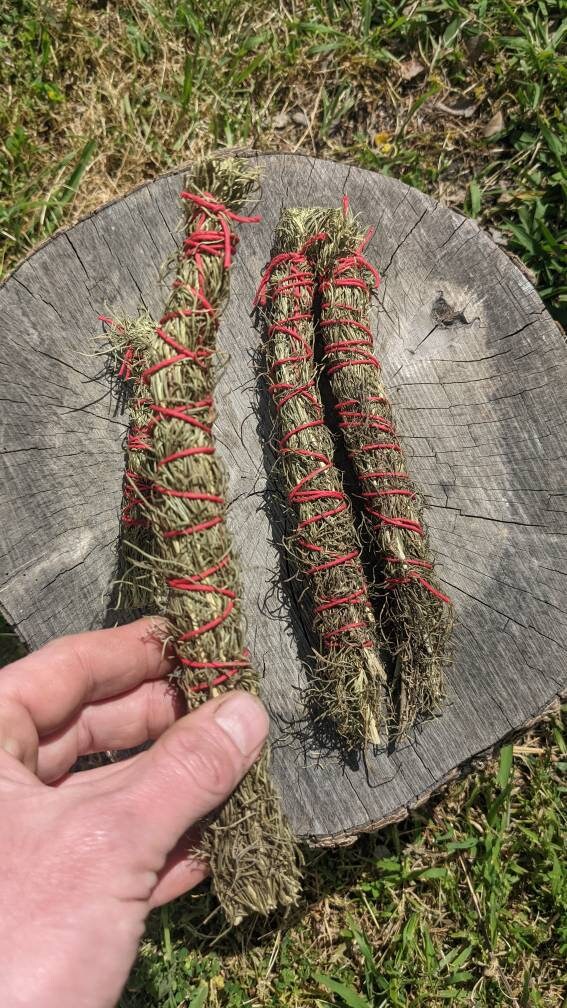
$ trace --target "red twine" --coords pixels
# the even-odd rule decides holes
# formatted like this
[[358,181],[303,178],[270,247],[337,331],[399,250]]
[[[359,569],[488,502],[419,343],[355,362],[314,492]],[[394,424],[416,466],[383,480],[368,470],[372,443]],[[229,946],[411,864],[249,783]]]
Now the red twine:
[[[299,425],[284,433],[278,443],[279,451],[314,460],[318,465],[301,478],[288,493],[288,501],[295,506],[315,501],[327,500],[337,503],[297,523],[297,530],[303,530],[340,514],[349,507],[343,490],[321,490],[312,484],[333,466],[332,460],[323,453],[288,445],[291,440],[307,430],[324,426],[320,401],[315,391],[315,378],[296,383],[278,380],[278,370],[287,365],[306,363],[313,358],[313,348],[299,330],[298,323],[312,318],[312,312],[301,311],[301,299],[304,294],[311,298],[314,285],[313,269],[306,255],[308,248],[316,242],[327,239],[327,235],[321,232],[306,241],[299,251],[278,253],[264,270],[256,295],[254,304],[263,306],[278,297],[288,298],[296,307],[288,316],[268,325],[268,339],[278,333],[288,336],[294,350],[290,355],[273,360],[270,369],[275,378],[268,386],[277,413],[295,397],[302,397],[313,409],[317,418]],[[308,577],[359,559],[358,550],[353,550],[312,565],[304,572]],[[367,593],[362,588],[347,596],[324,601],[315,607],[315,613],[319,614],[332,608],[357,604]],[[345,623],[323,634],[322,638],[329,647],[336,645],[335,639],[353,629],[368,628],[365,620]],[[303,550],[320,554],[324,552],[323,547],[300,537],[297,541]],[[273,281],[274,271],[287,266],[287,275]],[[362,326],[370,340],[360,341],[371,346],[371,331]],[[363,647],[373,646],[371,641],[364,641]]]
[[[209,192],[201,194],[182,192],[180,196],[194,207],[188,223],[190,231],[183,243],[183,254],[194,261],[198,285],[193,286],[179,279],[174,280],[173,289],[183,289],[195,299],[195,307],[169,310],[160,319],[155,331],[160,340],[172,351],[166,358],[144,369],[140,378],[141,385],[151,386],[151,378],[165,368],[188,361],[195,366],[206,368],[213,354],[212,350],[201,345],[192,351],[178,342],[164,327],[176,320],[199,316],[208,324],[218,327],[218,313],[207,297],[205,286],[204,258],[210,256],[222,259],[224,269],[230,270],[239,239],[230,227],[231,223],[257,223],[261,217],[238,214],[217,201]],[[176,419],[211,435],[210,417],[213,405],[212,397],[198,402],[190,402],[180,407],[166,407],[148,400],[141,400],[155,416],[147,425],[131,428],[128,439],[128,451],[148,451],[152,448],[148,440],[156,424]],[[179,639],[183,642],[197,639],[221,625],[233,611],[236,601],[236,594],[229,589],[210,584],[205,581],[228,563],[227,557],[219,563],[190,577],[169,577],[166,582],[171,590],[214,594],[227,600],[222,612],[216,617],[184,633]],[[150,487],[130,471],[125,478],[123,522],[128,525],[148,525],[147,520],[132,518],[132,508],[144,503],[143,493],[154,493],[223,506],[226,502],[222,496],[198,491],[181,491],[155,481]],[[188,668],[223,672],[210,681],[201,682],[191,687],[191,692],[201,692],[224,682],[248,665],[248,652],[244,650],[242,658],[227,662],[209,661],[195,661],[178,656],[181,663]],[[223,522],[222,513],[184,528],[163,531],[165,539],[193,535],[210,529]],[[215,450],[213,444],[180,450],[158,461],[158,467],[173,465],[181,459],[201,454],[213,455]],[[119,376],[125,380],[131,380],[136,351],[129,345],[124,351]],[[110,318],[98,316],[106,324],[114,324]]]
[[[321,311],[346,312],[344,316],[325,318],[320,323],[322,330],[337,326],[353,332],[353,338],[341,338],[332,342],[327,340],[323,352],[326,358],[332,358],[326,365],[327,374],[331,377],[342,369],[357,366],[368,366],[378,371],[381,365],[372,352],[373,340],[371,329],[359,319],[351,317],[363,309],[337,301],[325,300],[326,292],[343,288],[363,290],[369,297],[380,282],[379,274],[362,254],[373,236],[375,229],[370,229],[352,254],[339,258],[335,263],[330,277],[323,278],[318,285],[322,298]],[[392,526],[424,538],[426,532],[420,522],[411,519],[391,517],[375,509],[372,503],[375,497],[404,496],[412,500],[417,496],[413,490],[396,487],[363,491],[366,511],[380,524]],[[385,434],[395,435],[394,425],[378,413],[365,411],[358,400],[351,399],[338,402],[336,406],[339,417],[339,427],[344,430],[355,427],[373,428]],[[390,589],[416,580],[435,597],[448,604],[450,600],[421,575],[418,568],[432,569],[432,565],[414,558],[403,561],[387,557],[389,563],[403,563],[410,568],[403,575],[387,578],[383,587]],[[401,453],[401,447],[396,441],[367,443],[351,453],[359,458],[362,453],[386,450]],[[408,480],[406,472],[382,470],[363,473],[358,477],[362,480]],[[387,403],[384,396],[368,396],[363,403]],[[346,193],[342,200],[342,208],[345,219],[349,211],[349,201]],[[346,355],[346,359],[335,359],[337,354]]]

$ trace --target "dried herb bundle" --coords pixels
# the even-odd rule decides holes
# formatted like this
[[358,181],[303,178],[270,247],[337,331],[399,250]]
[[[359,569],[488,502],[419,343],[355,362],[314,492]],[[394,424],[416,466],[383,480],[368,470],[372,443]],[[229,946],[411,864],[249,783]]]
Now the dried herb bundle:
[[368,314],[371,297],[380,277],[363,255],[369,236],[362,236],[345,200],[342,211],[321,211],[313,226],[326,232],[327,240],[310,247],[319,275],[320,322],[325,368],[330,381],[344,441],[359,482],[367,516],[375,537],[376,549],[385,566],[381,625],[388,647],[396,656],[396,689],[399,699],[399,731],[402,735],[418,718],[433,711],[443,696],[443,673],[452,621],[452,606],[449,598],[437,587],[420,494],[408,474],[403,449],[397,434],[379,363],[374,354]]
[[307,252],[319,241],[310,211],[283,211],[277,230],[274,256],[263,277],[256,299],[261,306],[269,303],[266,351],[270,392],[274,403],[277,444],[283,482],[295,525],[285,544],[310,592],[313,610],[313,622],[319,641],[316,672],[310,684],[309,695],[322,719],[330,718],[346,745],[354,750],[379,741],[385,713],[385,673],[377,651],[375,619],[369,600],[351,508],[343,488],[341,476],[333,463],[333,440],[325,424],[314,368],[314,334],[312,308],[315,278]]
[[[201,164],[190,180],[191,190],[182,194],[187,210],[186,233],[166,311],[156,326],[146,317],[113,328],[113,336],[137,386],[132,403],[135,419],[134,439],[143,436],[143,450],[137,453],[135,516],[148,522],[153,545],[138,554],[134,562],[155,603],[155,610],[167,618],[170,639],[180,666],[176,675],[191,707],[234,687],[258,692],[258,680],[244,645],[244,625],[238,568],[226,522],[226,477],[216,451],[213,432],[216,337],[220,312],[228,294],[230,265],[238,242],[231,223],[256,220],[240,214],[257,176],[237,161],[229,159]],[[229,921],[234,924],[251,912],[264,913],[296,903],[299,889],[298,852],[269,777],[267,750],[205,832],[201,852],[210,860],[213,886]],[[130,460],[139,443],[129,444]]]

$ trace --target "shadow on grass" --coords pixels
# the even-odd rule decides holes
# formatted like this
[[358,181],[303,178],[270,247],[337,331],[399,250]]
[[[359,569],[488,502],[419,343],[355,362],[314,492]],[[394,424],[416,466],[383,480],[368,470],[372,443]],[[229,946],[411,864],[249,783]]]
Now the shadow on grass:
[[402,826],[394,825],[381,832],[363,835],[350,847],[305,850],[306,861],[301,904],[284,914],[275,913],[266,918],[250,917],[237,927],[227,928],[208,882],[202,883],[197,889],[164,908],[153,912],[148,921],[146,936],[152,954],[139,954],[119,1008],[145,1008],[150,1005],[189,1004],[199,990],[199,980],[209,980],[230,970],[229,960],[256,952],[260,957],[291,931],[300,928],[317,914],[318,906],[328,898],[339,903],[359,898],[368,890],[372,900],[372,889],[380,872],[380,864],[385,858],[400,857],[418,840],[428,819],[441,800],[437,798],[407,819]]

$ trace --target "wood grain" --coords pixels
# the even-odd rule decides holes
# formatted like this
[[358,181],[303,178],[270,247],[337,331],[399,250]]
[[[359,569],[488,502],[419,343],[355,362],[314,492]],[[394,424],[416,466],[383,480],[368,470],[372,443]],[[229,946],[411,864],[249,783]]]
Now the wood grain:
[[[220,346],[231,355],[220,379],[218,437],[230,474],[230,519],[243,564],[251,652],[264,673],[263,694],[273,716],[274,770],[287,812],[298,835],[318,843],[338,842],[401,817],[513,732],[539,718],[566,690],[567,497],[565,472],[567,347],[530,283],[475,224],[389,177],[338,164],[289,155],[251,155],[263,168],[262,224],[245,228],[233,275],[232,296],[221,327]],[[401,748],[368,756],[369,780],[363,768],[345,767],[336,756],[308,750],[289,726],[301,718],[302,655],[306,647],[301,606],[283,582],[286,571],[274,542],[281,537],[282,514],[269,469],[267,405],[256,374],[260,337],[251,316],[252,297],[270,250],[272,231],[283,205],[337,205],[344,191],[364,222],[377,228],[368,252],[383,276],[377,312],[377,349],[410,455],[410,469],[426,491],[427,515],[443,585],[456,602],[455,663],[449,674],[449,702],[442,716],[424,725]],[[157,313],[166,298],[158,270],[179,243],[181,170],[150,182],[51,239],[25,261],[0,288],[3,476],[0,492],[3,544],[0,578],[0,606],[26,643],[35,648],[57,635],[109,623],[108,598],[115,567],[123,459],[124,418],[105,372],[104,357],[96,356],[99,313],[135,312],[140,304]]]

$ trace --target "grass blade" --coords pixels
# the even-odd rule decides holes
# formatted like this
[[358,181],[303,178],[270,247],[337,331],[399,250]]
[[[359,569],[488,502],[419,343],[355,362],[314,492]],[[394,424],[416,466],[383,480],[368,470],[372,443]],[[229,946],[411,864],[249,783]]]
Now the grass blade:
[[327,975],[317,972],[312,975],[317,983],[332,993],[337,994],[349,1008],[372,1008],[367,999],[361,995],[351,986],[338,981]]

